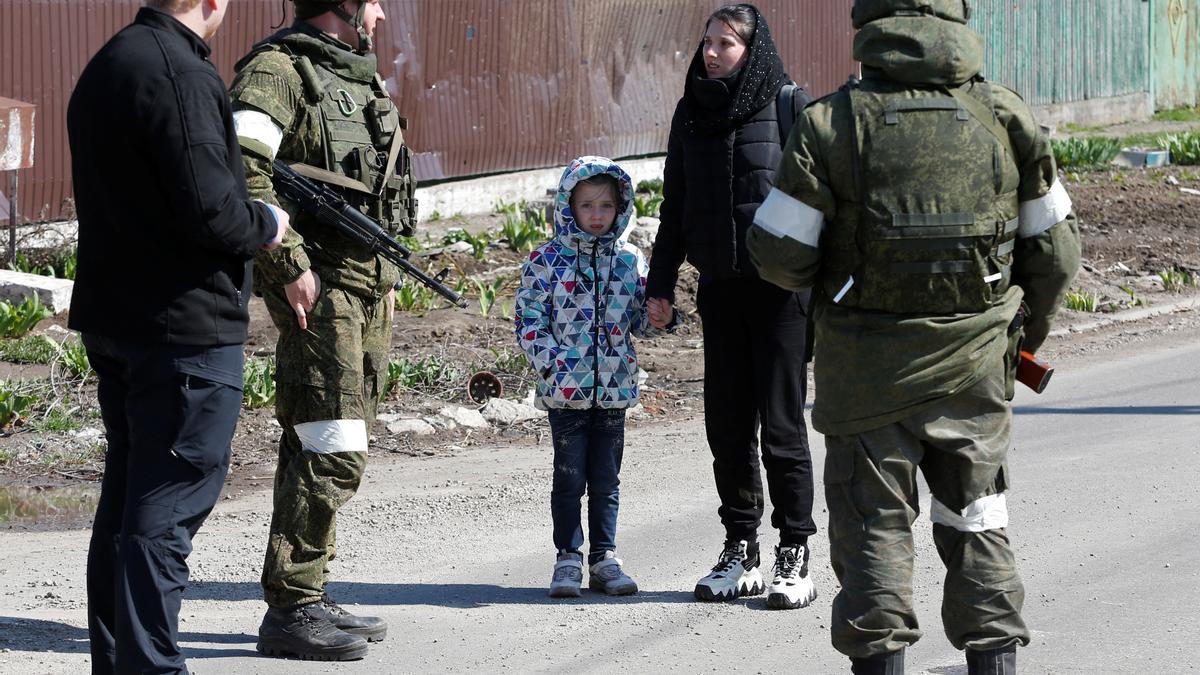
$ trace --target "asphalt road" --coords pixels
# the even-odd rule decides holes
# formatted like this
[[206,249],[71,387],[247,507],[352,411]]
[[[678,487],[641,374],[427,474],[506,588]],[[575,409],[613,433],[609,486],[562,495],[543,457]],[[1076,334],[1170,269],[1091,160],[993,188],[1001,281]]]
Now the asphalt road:
[[[826,518],[819,485],[812,569],[820,596],[810,609],[769,612],[762,597],[721,605],[695,603],[690,590],[717,557],[721,538],[709,458],[700,420],[630,430],[623,473],[619,553],[643,590],[634,597],[610,599],[585,592],[578,600],[552,600],[544,594],[552,563],[548,501],[550,478],[548,438],[524,447],[469,449],[425,460],[378,460],[369,470],[367,484],[346,510],[339,527],[341,558],[334,563],[333,595],[354,610],[386,616],[392,631],[362,662],[317,664],[259,658],[254,652],[255,631],[263,610],[257,580],[268,515],[266,494],[223,500],[197,540],[180,630],[193,673],[532,671],[617,672],[641,671],[848,672],[848,662],[828,644],[829,606],[836,589],[823,536]],[[1200,631],[1193,617],[1200,602],[1200,342],[1194,334],[1121,355],[1116,351],[1060,369],[1046,395],[1018,394],[1009,527],[1027,589],[1026,616],[1035,640],[1018,658],[1024,673],[1191,673],[1200,661]],[[70,673],[87,669],[83,571],[87,532],[0,532],[0,673]],[[916,600],[926,637],[909,650],[908,673],[965,674],[962,658],[942,636],[939,612],[941,566],[931,542],[929,518],[923,512],[915,527],[917,545]],[[818,482],[824,453],[820,435],[812,435]],[[764,549],[777,541],[772,530],[763,526]]]

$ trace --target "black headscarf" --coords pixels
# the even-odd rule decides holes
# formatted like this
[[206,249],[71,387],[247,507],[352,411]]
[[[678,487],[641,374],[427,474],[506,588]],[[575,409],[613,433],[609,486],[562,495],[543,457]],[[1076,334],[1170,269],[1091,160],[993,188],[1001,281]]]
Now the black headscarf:
[[764,17],[756,7],[748,5],[755,13],[756,23],[753,37],[748,46],[748,58],[739,71],[726,78],[708,78],[704,63],[704,44],[702,39],[689,67],[685,82],[684,99],[688,115],[685,126],[695,133],[706,134],[725,133],[740,126],[766,105],[774,101],[780,89],[790,81]]

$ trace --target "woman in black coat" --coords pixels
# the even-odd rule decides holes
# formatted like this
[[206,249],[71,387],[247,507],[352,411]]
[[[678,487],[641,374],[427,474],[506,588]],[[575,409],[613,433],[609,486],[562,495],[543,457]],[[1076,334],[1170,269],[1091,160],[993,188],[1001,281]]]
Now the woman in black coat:
[[771,522],[781,533],[767,605],[779,608],[806,607],[816,595],[808,574],[808,537],[816,531],[812,517],[813,479],[803,411],[806,389],[806,297],[783,290],[759,278],[745,251],[745,233],[772,186],[782,151],[780,114],[793,116],[807,98],[798,89],[793,99],[779,94],[790,83],[764,18],[752,4],[722,6],[708,18],[704,38],[692,61],[672,122],[665,168],[661,224],[653,250],[647,288],[652,320],[663,326],[671,320],[679,268],[686,258],[700,273],[697,302],[704,333],[706,434],[711,449],[725,542],[716,566],[696,584],[695,595],[700,600],[728,600],[765,591],[759,566],[758,526],[765,508],[758,456],[760,427],[762,458],[773,508]]

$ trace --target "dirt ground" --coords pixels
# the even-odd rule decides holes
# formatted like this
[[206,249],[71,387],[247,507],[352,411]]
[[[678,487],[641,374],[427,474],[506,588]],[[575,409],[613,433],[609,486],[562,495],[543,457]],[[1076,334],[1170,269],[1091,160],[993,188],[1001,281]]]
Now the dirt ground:
[[[1165,289],[1160,273],[1174,267],[1200,276],[1200,196],[1180,189],[1200,190],[1200,173],[1180,166],[1151,170],[1119,170],[1066,174],[1063,180],[1074,202],[1084,242],[1084,263],[1073,289],[1097,296],[1097,314],[1063,309],[1057,327],[1092,325],[1100,314],[1131,313],[1147,307],[1168,306],[1200,291],[1193,287],[1175,293]],[[508,398],[524,399],[533,381],[514,363],[519,352],[512,334],[511,313],[515,281],[523,255],[493,243],[483,263],[468,254],[441,251],[442,236],[455,226],[476,232],[498,226],[498,216],[444,219],[424,224],[419,260],[436,269],[451,267],[451,276],[508,280],[489,316],[483,316],[476,299],[469,308],[399,313],[394,326],[392,359],[435,357],[451,365],[455,373],[433,386],[395,392],[380,406],[382,415],[435,414],[446,405],[476,406],[466,396],[465,381],[476,370],[497,371]],[[83,421],[71,431],[48,431],[31,420],[0,436],[0,486],[49,487],[95,484],[101,474],[101,427],[92,383],[74,389],[52,404]],[[696,417],[702,413],[702,338],[694,305],[696,273],[685,266],[679,291],[680,307],[693,319],[675,334],[639,343],[639,357],[649,376],[640,410],[631,417],[631,426]],[[440,430],[432,436],[392,435],[381,422],[373,430],[373,461],[387,461],[389,456],[428,456],[472,447],[541,440],[549,431],[543,420],[487,430]],[[235,439],[230,489],[239,491],[270,487],[278,429],[269,408],[245,409]],[[260,300],[253,301],[248,354],[267,357],[273,353],[276,332]],[[48,367],[0,363],[0,379],[48,377]],[[63,340],[63,316],[43,322],[36,330]],[[1071,343],[1071,336],[1047,344],[1049,355]]]

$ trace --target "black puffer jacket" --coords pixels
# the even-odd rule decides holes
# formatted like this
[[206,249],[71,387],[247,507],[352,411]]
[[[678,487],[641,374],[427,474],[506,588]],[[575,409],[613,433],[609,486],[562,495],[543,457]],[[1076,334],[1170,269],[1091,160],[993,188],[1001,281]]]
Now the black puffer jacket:
[[[780,88],[790,82],[764,19],[759,14],[747,60],[738,74],[720,82],[706,79],[701,44],[694,55],[685,83],[685,92],[673,114],[664,174],[664,199],[660,211],[661,224],[653,249],[647,284],[647,296],[673,299],[679,269],[686,257],[700,272],[703,280],[759,277],[745,250],[745,238],[756,211],[771,190],[782,152],[777,104]],[[810,99],[799,87],[792,100],[793,117]]]
[[[776,103],[772,102],[760,109],[743,125],[725,134],[701,135],[684,129],[686,101],[680,101],[674,116],[664,172],[664,199],[660,211],[661,225],[654,245],[647,285],[647,297],[665,297],[673,302],[678,270],[686,257],[706,279],[754,278],[758,276],[745,251],[745,236],[756,211],[773,186],[782,151]],[[801,90],[796,90],[796,108],[808,100]]]

